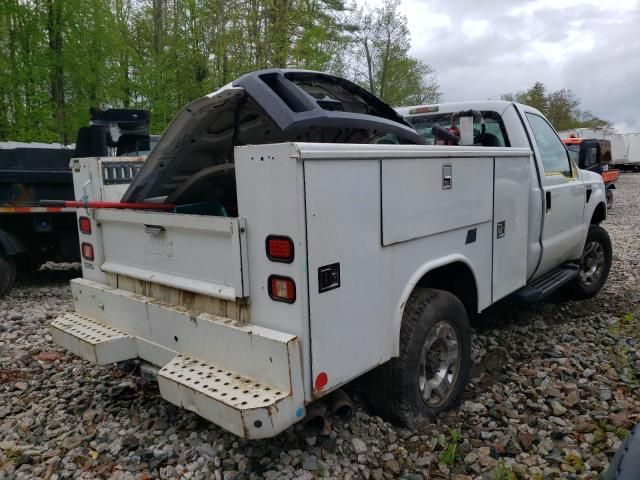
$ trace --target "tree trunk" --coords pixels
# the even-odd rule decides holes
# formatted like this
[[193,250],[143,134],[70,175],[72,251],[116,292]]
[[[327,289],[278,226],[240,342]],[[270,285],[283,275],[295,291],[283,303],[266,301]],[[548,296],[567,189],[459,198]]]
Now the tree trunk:
[[368,38],[364,37],[364,45],[366,57],[368,73],[369,89],[374,95],[376,94],[374,86],[373,65],[373,61],[371,52],[369,47]]
[[383,60],[383,63],[381,67],[380,85],[379,92],[379,97],[384,100],[384,96],[386,87],[386,79],[388,68],[390,52],[391,40],[390,34],[388,34],[386,39],[385,52]]
[[62,28],[63,18],[63,0],[47,0],[47,7],[48,21],[47,26],[49,45],[53,60],[53,66],[50,78],[50,86],[51,96],[54,106],[54,112],[56,123],[56,127],[61,141],[64,145],[68,143],[68,136],[65,126],[65,114],[64,110],[65,106],[64,81],[63,46]]
[[154,35],[153,48],[155,53],[158,54],[161,50],[162,46],[163,30],[163,0],[153,0],[153,13]]
[[268,18],[269,22],[269,31],[270,43],[273,49],[269,61],[269,67],[282,68],[286,68],[289,55],[290,42],[288,37],[290,13],[291,6],[287,0],[272,0],[272,4],[270,10]]

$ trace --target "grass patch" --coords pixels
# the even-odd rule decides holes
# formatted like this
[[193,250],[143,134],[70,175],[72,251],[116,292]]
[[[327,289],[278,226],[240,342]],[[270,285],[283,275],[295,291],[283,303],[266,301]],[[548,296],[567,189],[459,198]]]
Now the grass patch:
[[582,459],[580,456],[573,454],[567,454],[564,459],[565,463],[574,469],[575,472],[579,474],[584,471],[584,464]]
[[630,338],[640,339],[640,313],[636,312],[637,313],[628,313],[624,315],[611,325],[608,328],[609,333],[615,336],[622,336]]
[[591,449],[593,454],[597,454],[606,451],[607,447],[608,432],[614,434],[618,439],[623,440],[629,435],[629,429],[622,427],[617,427],[601,420],[597,423],[595,428],[592,433],[594,437]]
[[497,467],[494,468],[489,474],[488,478],[491,480],[517,480],[517,476],[510,467],[506,465],[502,459],[501,459]]
[[[618,341],[616,345],[609,346],[607,350],[611,358],[611,363],[618,374],[620,379],[624,384],[627,393],[632,393],[640,387],[640,374],[630,360],[632,351],[632,348],[623,341]],[[620,340],[629,339],[640,340],[640,314],[636,312],[635,314],[629,313],[622,316],[609,326],[608,331],[610,335]]]
[[17,464],[21,457],[21,453],[19,451],[12,449],[5,451],[6,459],[7,463],[13,463],[14,465]]
[[448,438],[444,444],[444,450],[440,457],[440,460],[447,465],[450,466],[454,465],[457,461],[459,456],[457,454],[457,447],[460,442],[461,438],[459,429],[450,429]]

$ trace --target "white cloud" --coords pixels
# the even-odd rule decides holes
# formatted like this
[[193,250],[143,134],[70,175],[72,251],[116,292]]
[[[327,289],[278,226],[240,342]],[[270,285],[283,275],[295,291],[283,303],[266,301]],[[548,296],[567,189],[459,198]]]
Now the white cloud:
[[489,28],[489,22],[485,20],[479,19],[465,19],[462,24],[462,31],[465,36],[472,38],[476,38],[480,37],[484,35],[488,32]]
[[[583,12],[591,9],[591,11],[600,9],[604,2],[600,0],[534,0],[536,1],[524,2],[524,5],[513,7],[510,12],[511,15],[532,14],[541,11],[546,10],[573,9],[577,12]],[[637,8],[638,4],[637,0],[606,0],[606,7],[621,13],[631,11]]]
[[[581,101],[582,108],[613,122],[620,131],[640,131],[640,0],[519,0],[515,6],[513,0],[457,0],[446,2],[435,0],[404,0],[401,7],[412,35],[412,54],[433,66],[436,70],[446,101],[499,98],[501,94],[529,88],[535,81],[541,81],[551,90],[566,88],[573,90]],[[375,0],[374,6],[380,5],[383,0]]]

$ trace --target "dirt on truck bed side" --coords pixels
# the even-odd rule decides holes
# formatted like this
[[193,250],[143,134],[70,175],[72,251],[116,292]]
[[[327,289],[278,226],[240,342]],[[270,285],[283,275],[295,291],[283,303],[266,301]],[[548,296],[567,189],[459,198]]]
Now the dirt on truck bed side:
[[[196,416],[158,399],[154,384],[113,366],[99,368],[70,355],[52,344],[46,327],[52,318],[73,309],[68,282],[78,271],[46,269],[18,283],[15,289],[0,301],[0,476],[59,478],[174,478],[184,474],[186,478],[446,478],[450,472],[456,479],[487,478],[536,478],[593,478],[606,467],[616,448],[640,415],[640,216],[640,176],[624,175],[618,180],[617,202],[604,226],[609,230],[614,246],[614,262],[609,279],[601,293],[589,301],[571,302],[556,298],[535,306],[503,302],[486,311],[475,323],[473,343],[474,377],[465,394],[461,409],[408,429],[399,428],[370,415],[366,405],[360,404],[351,423],[337,426],[326,436],[303,440],[290,431],[268,441],[245,442]],[[357,384],[352,389],[357,399]]]

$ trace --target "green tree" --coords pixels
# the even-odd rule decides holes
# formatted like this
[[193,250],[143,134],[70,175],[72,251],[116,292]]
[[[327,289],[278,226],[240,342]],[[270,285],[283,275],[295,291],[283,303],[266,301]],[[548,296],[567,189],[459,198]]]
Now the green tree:
[[513,101],[531,106],[543,112],[547,111],[548,105],[547,89],[542,82],[535,82],[532,87],[525,91],[520,91],[516,93],[504,94],[500,97],[505,100]]
[[[405,19],[397,13],[398,2],[389,0],[381,9],[360,12],[367,21],[354,26],[343,0],[1,0],[0,5],[0,139],[74,142],[77,128],[87,123],[88,107],[105,103],[118,107],[146,108],[152,111],[151,131],[160,133],[179,109],[191,100],[210,92],[249,71],[273,67],[295,67],[327,71],[354,78],[392,103],[421,103],[437,99],[439,92],[433,69],[408,54],[410,43]],[[363,48],[370,48],[372,77],[361,76],[357,67]],[[372,34],[365,46],[362,42],[364,30]]]
[[437,102],[440,97],[440,90],[432,68],[420,60],[413,58],[409,55],[410,39],[406,18],[398,12],[400,0],[385,0],[384,4],[370,12],[360,9],[355,11],[352,17],[351,29],[354,40],[354,48],[351,53],[352,76],[354,80],[364,85],[372,92],[391,104],[400,105]]
[[549,93],[543,83],[537,81],[529,90],[512,93],[504,94],[500,97],[504,100],[513,101],[531,106],[541,111],[549,120],[557,130],[564,130],[583,127],[594,128],[611,128],[610,122],[597,117],[589,111],[580,111],[580,101],[574,93],[569,89],[562,89]]
[[578,119],[580,102],[572,91],[567,89],[562,89],[550,94],[548,98],[548,107],[544,113],[557,130],[565,130],[574,127]]

